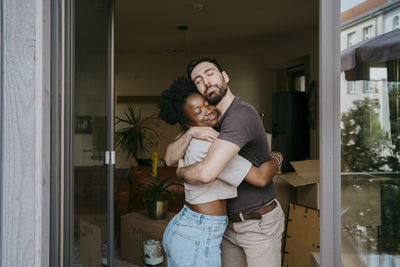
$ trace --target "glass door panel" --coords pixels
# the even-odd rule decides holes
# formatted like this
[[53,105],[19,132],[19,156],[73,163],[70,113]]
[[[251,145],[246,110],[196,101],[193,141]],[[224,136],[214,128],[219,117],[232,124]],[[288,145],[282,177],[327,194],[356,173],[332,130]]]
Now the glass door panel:
[[392,23],[400,14],[400,6],[382,2],[370,3],[359,1],[359,3],[347,10],[342,10],[341,41],[341,117],[342,199],[342,266],[400,266],[400,74],[400,32]]
[[72,219],[73,237],[72,264],[76,266],[106,266],[107,264],[109,242],[107,233],[110,226],[108,218],[109,209],[107,203],[109,189],[108,182],[110,174],[108,170],[109,166],[105,164],[105,152],[109,150],[110,138],[109,130],[113,123],[113,115],[110,111],[110,76],[110,51],[109,38],[110,8],[108,0],[74,0],[74,6],[73,65],[73,117],[74,123],[72,152],[73,156],[73,191],[72,195],[73,209]]

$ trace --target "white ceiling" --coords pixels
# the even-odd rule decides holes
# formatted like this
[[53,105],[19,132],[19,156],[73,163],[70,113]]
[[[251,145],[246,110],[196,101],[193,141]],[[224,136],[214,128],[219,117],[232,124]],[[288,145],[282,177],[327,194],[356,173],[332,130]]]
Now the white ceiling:
[[[236,49],[252,49],[248,44],[261,41],[276,42],[280,37],[318,26],[318,0],[284,0],[278,1],[262,0],[123,0],[116,0],[115,17],[116,21],[116,49],[120,52],[155,53],[165,53],[166,50],[171,51],[184,49],[191,53],[202,52],[207,49],[216,50],[236,46]],[[193,9],[194,4],[203,4],[203,11],[197,11]],[[182,32],[176,28],[180,25],[188,25],[188,31]]]

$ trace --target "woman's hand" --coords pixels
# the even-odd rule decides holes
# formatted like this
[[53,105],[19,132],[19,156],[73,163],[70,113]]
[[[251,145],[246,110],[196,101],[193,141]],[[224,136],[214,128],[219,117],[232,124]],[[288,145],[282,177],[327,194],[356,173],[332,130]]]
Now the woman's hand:
[[278,171],[279,171],[282,165],[284,159],[282,154],[279,152],[278,152],[272,151],[274,152],[270,152],[271,160],[275,160],[273,161],[277,163],[276,164]]
[[217,131],[210,127],[199,127],[193,126],[195,127],[190,127],[188,131],[192,138],[194,138],[211,142],[214,142],[218,136],[219,134]]

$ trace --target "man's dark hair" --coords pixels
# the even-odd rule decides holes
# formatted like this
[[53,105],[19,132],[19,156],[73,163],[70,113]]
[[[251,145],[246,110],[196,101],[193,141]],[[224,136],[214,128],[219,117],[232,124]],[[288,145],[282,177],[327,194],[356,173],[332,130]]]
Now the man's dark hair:
[[191,80],[191,74],[194,68],[199,64],[203,62],[209,62],[213,64],[217,67],[220,72],[224,71],[223,70],[222,66],[218,63],[216,59],[205,57],[201,57],[196,59],[195,59],[190,62],[187,67],[187,75],[190,80]]
[[189,119],[187,118],[186,114],[183,110],[183,107],[186,101],[187,97],[195,93],[198,94],[197,88],[193,82],[189,80],[184,77],[180,77],[174,81],[167,90],[164,91],[161,95],[162,100],[159,106],[160,109],[159,118],[163,120],[167,123],[173,125],[177,123],[181,124],[182,130],[187,130],[188,128]]

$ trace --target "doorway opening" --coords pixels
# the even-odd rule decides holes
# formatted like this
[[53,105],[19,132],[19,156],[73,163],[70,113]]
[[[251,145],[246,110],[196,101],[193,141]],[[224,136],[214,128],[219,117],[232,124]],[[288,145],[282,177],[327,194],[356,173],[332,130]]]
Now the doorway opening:
[[[280,90],[280,72],[294,59],[305,56],[309,57],[309,81],[318,80],[319,70],[318,1],[303,3],[294,0],[273,4],[256,1],[208,1],[197,3],[144,1],[115,0],[115,103],[115,117],[123,118],[129,104],[146,119],[158,114],[157,104],[160,100],[160,93],[167,88],[173,80],[180,76],[185,76],[187,63],[193,58],[204,56],[216,58],[222,65],[230,77],[230,88],[235,94],[254,106],[262,118],[267,135],[272,133],[273,110],[272,94]],[[104,164],[104,154],[107,144],[107,101],[108,53],[107,16],[109,11],[105,0],[75,1],[75,21],[74,126],[73,136],[74,200],[73,229],[74,237],[73,264],[82,264],[93,259],[104,263],[108,250],[107,229],[107,171]],[[138,179],[138,171],[146,172],[149,168],[139,166],[137,158],[129,157],[120,147],[115,148],[114,186],[115,228],[115,256],[123,256],[121,218],[125,214],[145,209],[141,199],[135,198],[135,185],[150,174],[143,174]],[[168,125],[155,118],[159,135],[154,146],[147,146],[148,150],[140,154],[140,159],[152,159],[152,152],[158,152],[160,160],[159,171],[172,176],[175,169],[166,167],[162,161],[166,147],[180,131],[180,127]],[[310,132],[309,158],[319,159],[319,131],[318,126]],[[309,87],[307,79],[301,80],[301,75],[294,78],[294,84],[302,85],[301,90],[307,92]],[[179,201],[169,207],[172,213],[180,209]],[[136,255],[144,255],[141,246],[134,248]],[[122,129],[120,123],[115,130]]]

